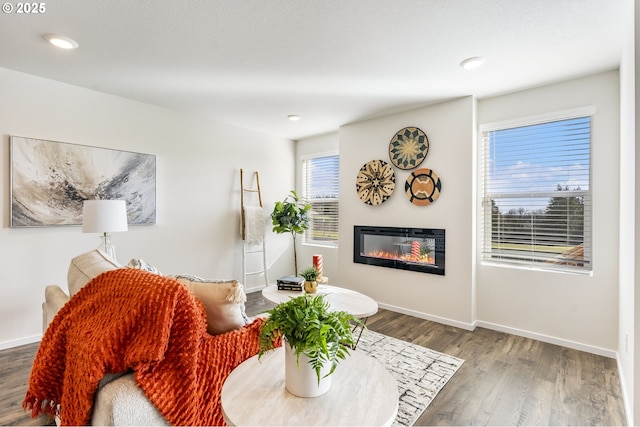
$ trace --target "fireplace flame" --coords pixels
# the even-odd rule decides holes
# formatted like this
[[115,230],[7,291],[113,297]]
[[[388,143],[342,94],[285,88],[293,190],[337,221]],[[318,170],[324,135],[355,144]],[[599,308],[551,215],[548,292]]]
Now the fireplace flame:
[[429,254],[421,255],[413,253],[414,254],[410,253],[399,255],[395,253],[384,251],[372,251],[364,254],[364,256],[376,258],[396,260],[407,262],[423,263],[435,265],[435,258]]

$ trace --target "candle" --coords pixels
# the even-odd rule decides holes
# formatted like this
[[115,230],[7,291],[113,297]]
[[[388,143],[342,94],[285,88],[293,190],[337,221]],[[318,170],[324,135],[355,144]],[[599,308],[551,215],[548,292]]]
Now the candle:
[[420,250],[421,246],[419,241],[412,241],[411,244],[411,251],[412,259],[416,261],[420,261]]
[[323,268],[322,255],[316,254],[317,255],[313,255],[313,265],[319,273],[317,278],[321,278],[323,274]]

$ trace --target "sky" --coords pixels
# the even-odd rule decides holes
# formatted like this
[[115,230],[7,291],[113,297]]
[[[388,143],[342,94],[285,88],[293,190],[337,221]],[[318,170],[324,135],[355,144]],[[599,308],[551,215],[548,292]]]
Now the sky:
[[485,193],[524,193],[528,196],[527,200],[513,197],[508,204],[505,200],[495,200],[501,210],[522,207],[529,211],[546,207],[550,195],[541,193],[555,192],[560,184],[564,190],[566,186],[571,190],[588,190],[590,174],[590,137],[591,117],[581,117],[558,121],[487,132],[485,141],[488,145],[485,160],[486,173],[485,186]]
[[338,198],[339,192],[339,155],[331,155],[333,156],[316,157],[309,160],[308,166],[310,169],[307,174],[312,173],[314,178],[311,182],[310,190],[307,198],[323,198],[329,196]]

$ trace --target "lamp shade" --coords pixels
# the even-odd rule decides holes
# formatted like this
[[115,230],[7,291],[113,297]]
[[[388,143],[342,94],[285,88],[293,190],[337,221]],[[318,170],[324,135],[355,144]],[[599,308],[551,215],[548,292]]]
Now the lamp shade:
[[85,233],[99,233],[122,232],[128,230],[126,204],[125,200],[85,200],[83,206],[83,224],[82,231]]

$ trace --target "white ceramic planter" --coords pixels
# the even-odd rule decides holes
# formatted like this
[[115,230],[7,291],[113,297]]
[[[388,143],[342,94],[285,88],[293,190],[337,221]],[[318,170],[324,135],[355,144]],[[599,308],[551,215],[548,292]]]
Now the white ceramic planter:
[[291,393],[299,397],[316,397],[325,393],[330,389],[331,383],[331,376],[324,377],[330,370],[331,366],[326,362],[322,369],[320,383],[318,384],[317,376],[315,371],[308,362],[308,357],[304,355],[300,355],[298,367],[295,353],[286,341],[284,342],[285,364],[285,387]]

